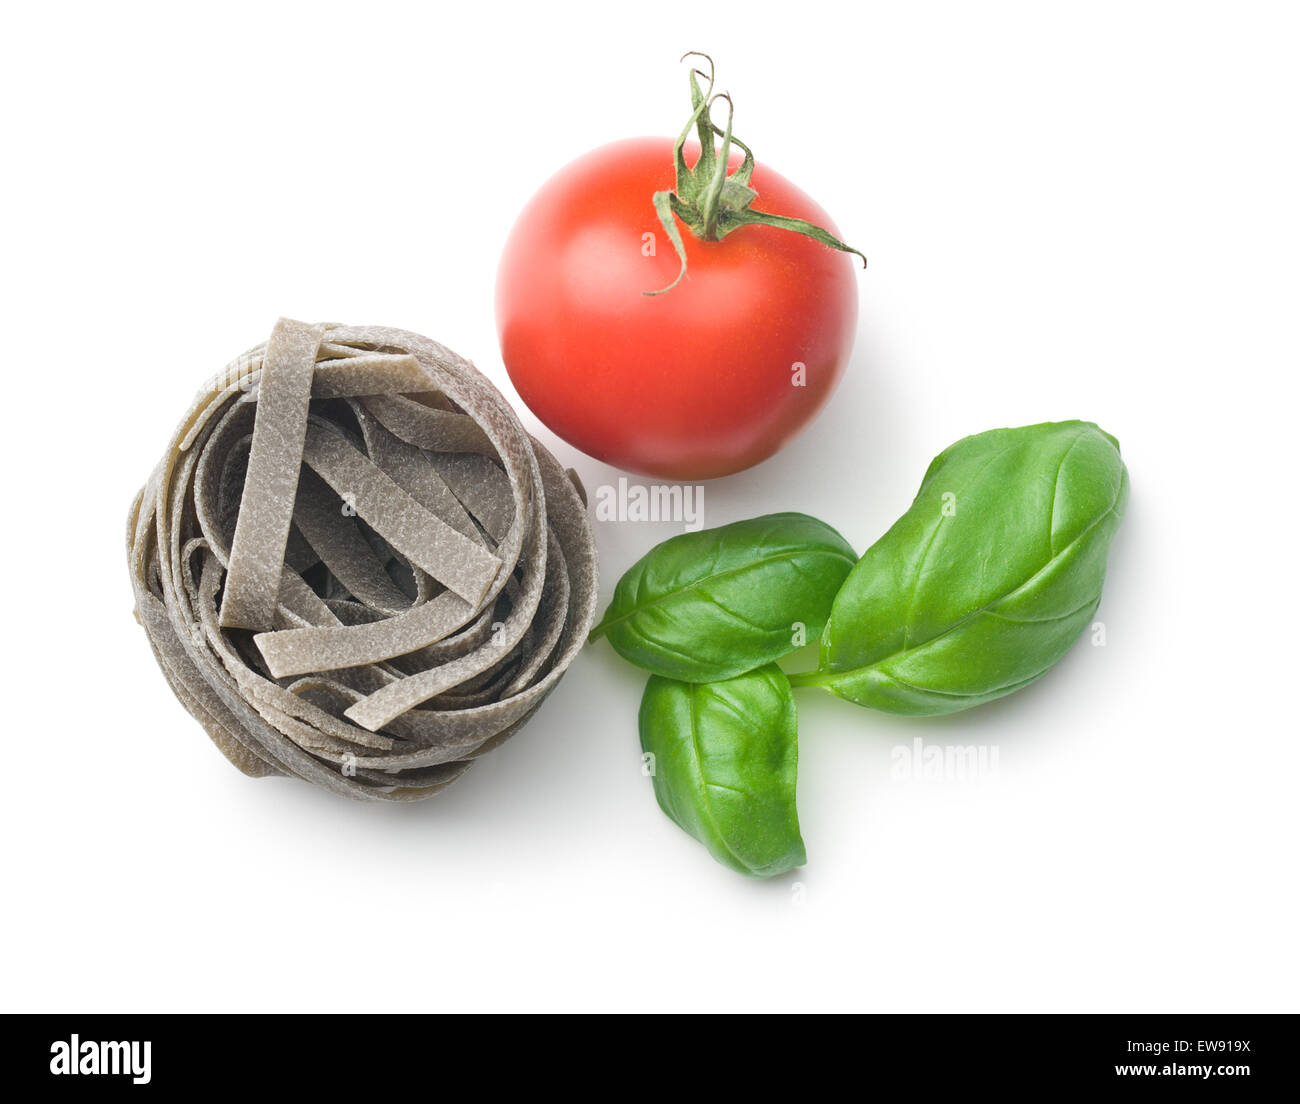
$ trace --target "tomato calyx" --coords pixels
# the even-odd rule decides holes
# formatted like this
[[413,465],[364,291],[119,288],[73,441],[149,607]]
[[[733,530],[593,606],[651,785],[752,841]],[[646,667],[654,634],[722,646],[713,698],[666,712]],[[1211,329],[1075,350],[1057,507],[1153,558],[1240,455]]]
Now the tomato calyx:
[[[751,205],[758,194],[750,185],[755,163],[751,149],[732,134],[734,104],[728,92],[714,93],[714,64],[708,55],[692,51],[682,57],[702,57],[708,64],[708,73],[693,67],[689,73],[692,113],[674,145],[675,189],[654,193],[653,202],[658,218],[680,261],[680,272],[669,286],[642,294],[658,296],[674,289],[687,274],[686,248],[675,220],[680,219],[696,238],[714,243],[743,225],[765,225],[800,233],[834,249],[858,255],[866,266],[866,256],[809,221],[756,210]],[[694,130],[702,150],[693,168],[686,164],[684,146]],[[727,102],[726,128],[719,128],[712,120],[712,108],[720,99]],[[741,165],[732,173],[728,173],[732,145],[745,153]],[[722,138],[720,151],[714,148],[715,135]],[[701,90],[700,79],[707,81],[707,88]]]

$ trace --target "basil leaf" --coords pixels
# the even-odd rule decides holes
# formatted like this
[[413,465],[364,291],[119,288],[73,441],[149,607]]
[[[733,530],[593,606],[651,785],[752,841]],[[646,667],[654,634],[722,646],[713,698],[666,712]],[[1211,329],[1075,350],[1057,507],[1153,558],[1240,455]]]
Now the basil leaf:
[[589,638],[606,635],[617,652],[627,660],[654,673],[688,682],[703,682],[732,677],[784,656],[821,634],[836,593],[857,559],[851,547],[832,527],[800,513],[778,513],[674,537],[653,548],[621,577],[608,610]]
[[729,680],[693,685],[655,675],[648,680],[640,708],[639,724],[642,750],[649,755],[656,797],[662,810],[686,832],[704,844],[717,861],[747,875],[770,878],[806,862],[795,806],[797,763],[797,717],[789,682],[779,668],[771,664]]
[[1061,658],[1092,619],[1100,599],[1108,550],[1126,505],[1129,479],[1115,439],[1091,423],[1075,421],[992,431],[958,441],[934,460],[909,511],[864,555],[837,596],[823,637],[819,671],[791,677],[794,685],[819,685],[855,703],[895,713],[925,715],[955,712],[1003,696],[1036,680]]

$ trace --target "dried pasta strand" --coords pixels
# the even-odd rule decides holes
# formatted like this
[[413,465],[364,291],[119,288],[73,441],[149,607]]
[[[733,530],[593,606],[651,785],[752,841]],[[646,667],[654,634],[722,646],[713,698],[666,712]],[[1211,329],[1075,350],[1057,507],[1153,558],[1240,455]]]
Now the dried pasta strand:
[[357,514],[373,526],[394,549],[473,605],[481,601],[499,572],[502,561],[425,509],[386,474],[339,435],[310,425],[307,431],[303,459],[335,490],[348,497]]
[[315,362],[324,328],[281,318],[271,336],[264,361],[250,453],[221,607],[221,625],[226,628],[271,629],[301,462]]

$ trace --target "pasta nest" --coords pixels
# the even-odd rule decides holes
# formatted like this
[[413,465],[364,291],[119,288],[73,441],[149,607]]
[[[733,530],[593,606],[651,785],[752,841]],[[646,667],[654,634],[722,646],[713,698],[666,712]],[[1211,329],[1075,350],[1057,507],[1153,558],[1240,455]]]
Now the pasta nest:
[[504,742],[535,713],[580,650],[596,614],[597,563],[582,485],[522,425],[500,392],[468,362],[432,340],[398,329],[307,324],[282,318],[267,341],[236,359],[201,391],[129,513],[128,551],[137,615],[172,691],[232,763],[250,776],[291,775],[360,800],[412,800],[427,797],[459,778],[478,756]]

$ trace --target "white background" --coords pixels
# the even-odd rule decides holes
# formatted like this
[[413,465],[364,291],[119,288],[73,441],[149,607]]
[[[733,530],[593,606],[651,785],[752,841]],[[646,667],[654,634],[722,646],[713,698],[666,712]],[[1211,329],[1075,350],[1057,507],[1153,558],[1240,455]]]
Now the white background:
[[[6,652],[2,1003],[9,1010],[693,1009],[698,1010],[1295,1010],[1297,976],[1296,480],[1294,454],[1300,254],[1296,23],[1286,4],[695,4],[688,19],[624,4],[386,4],[9,5],[3,18],[3,245]],[[706,487],[709,525],[783,508],[823,516],[863,550],[905,509],[931,456],[959,436],[996,426],[1075,417],[1097,420],[1122,441],[1134,488],[1102,603],[1106,646],[1082,642],[1050,676],[1012,699],[946,720],[896,720],[802,690],[799,804],[809,865],[767,884],[732,875],[660,815],[640,766],[635,720],[642,678],[603,645],[585,652],[532,726],[439,798],[414,808],[353,804],[291,779],[248,780],[227,764],[169,693],[133,617],[122,543],[126,511],[200,382],[286,316],[413,328],[471,356],[510,396],[491,317],[495,264],[514,215],[550,172],[595,145],[632,134],[675,134],[687,114],[685,49],[711,50],[757,156],[810,191],[872,262],[861,278],[861,327],[851,367],[830,408],[793,446],[757,469]],[[890,753],[919,736],[938,745],[996,744],[999,774],[977,782],[895,780]],[[680,526],[598,524],[604,600],[630,562]],[[541,432],[592,489],[619,475]]]

